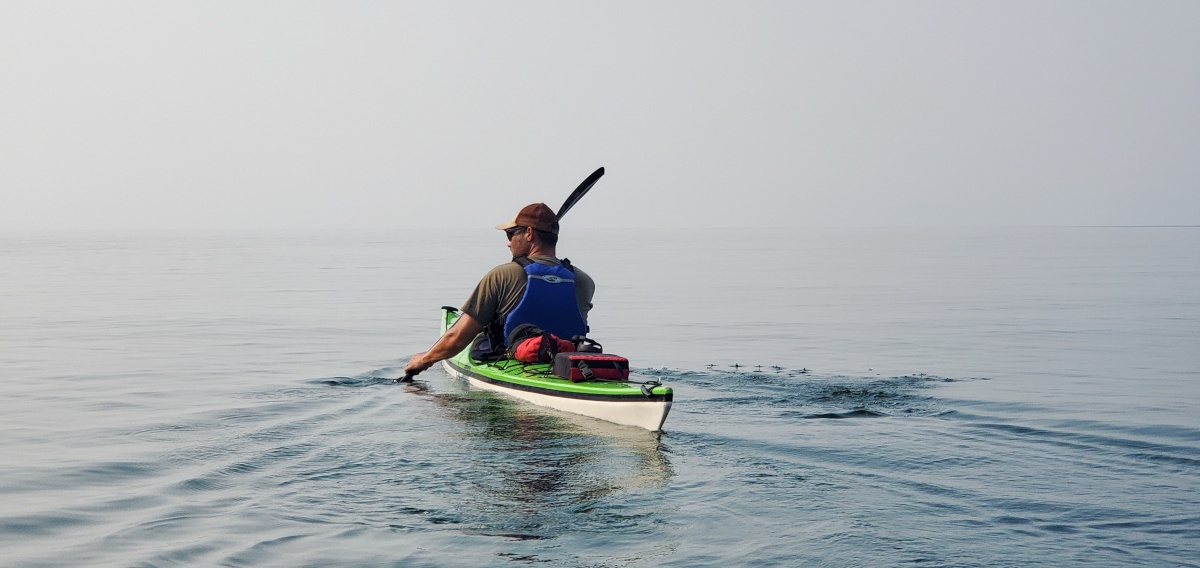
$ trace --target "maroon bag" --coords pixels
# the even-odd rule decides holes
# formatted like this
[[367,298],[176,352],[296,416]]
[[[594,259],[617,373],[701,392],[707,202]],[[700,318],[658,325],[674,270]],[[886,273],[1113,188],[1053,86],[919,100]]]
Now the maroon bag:
[[627,381],[629,376],[629,363],[627,359],[618,355],[599,353],[571,352],[560,352],[554,356],[552,368],[554,374],[559,377],[567,379],[573,382],[596,381]]

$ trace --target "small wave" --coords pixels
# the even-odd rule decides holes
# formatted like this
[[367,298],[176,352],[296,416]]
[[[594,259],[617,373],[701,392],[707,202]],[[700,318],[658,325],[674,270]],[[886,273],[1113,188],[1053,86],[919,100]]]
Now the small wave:
[[[467,534],[478,534],[488,536],[496,536],[509,539],[525,541],[528,540],[545,540],[554,538],[553,536],[518,533],[490,533],[479,531],[463,531]],[[535,556],[530,555],[520,556],[510,553],[498,553],[497,556],[507,557],[511,560],[516,561],[534,561]],[[541,562],[549,562],[549,560],[541,560]]]
[[318,384],[337,387],[365,387],[383,384],[393,384],[397,382],[397,377],[376,376],[369,374],[351,377],[340,376],[316,379],[309,381],[312,384]]
[[1119,456],[1129,460],[1175,466],[1187,469],[1200,468],[1200,459],[1194,458],[1194,448],[1173,443],[1142,440],[1132,437],[1133,432],[1122,432],[1117,428],[1109,426],[1109,430],[1121,435],[1105,435],[1094,433],[1100,427],[1090,421],[1074,424],[1069,421],[1055,427],[1036,427],[1017,424],[981,421],[968,423],[971,427],[1005,436],[1013,439],[1054,446],[1067,450],[1080,451],[1090,455],[1100,453],[1111,456]]
[[873,411],[866,409],[857,409],[852,411],[837,413],[827,413],[813,414],[802,416],[802,418],[809,419],[835,419],[858,418],[866,418],[883,417],[889,415],[882,413]]
[[324,385],[338,387],[366,387],[384,384],[395,384],[399,378],[404,377],[403,364],[398,363],[350,376],[341,376],[314,378],[306,382],[310,384]]
[[0,533],[30,537],[58,534],[66,530],[86,525],[94,521],[91,516],[75,513],[60,513],[34,514],[0,517]]

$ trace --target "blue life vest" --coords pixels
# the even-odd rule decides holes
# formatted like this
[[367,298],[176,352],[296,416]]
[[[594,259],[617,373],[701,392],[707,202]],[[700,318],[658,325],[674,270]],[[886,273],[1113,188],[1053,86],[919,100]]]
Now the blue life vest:
[[549,266],[535,262],[531,262],[523,266],[527,276],[527,285],[523,296],[517,306],[507,315],[504,325],[504,335],[505,341],[514,328],[522,324],[532,324],[561,338],[569,339],[577,335],[586,335],[587,327],[579,308],[574,286],[574,273],[565,266]]

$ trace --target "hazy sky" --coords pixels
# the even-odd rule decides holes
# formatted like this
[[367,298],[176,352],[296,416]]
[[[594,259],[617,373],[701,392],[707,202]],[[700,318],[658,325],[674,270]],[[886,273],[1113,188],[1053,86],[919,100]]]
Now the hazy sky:
[[1200,1],[713,2],[447,2],[188,2],[0,1],[0,229],[264,229],[438,226],[450,219],[463,226],[491,227],[534,200],[558,206],[574,186],[599,165],[609,172],[567,219],[580,227],[1200,224]]

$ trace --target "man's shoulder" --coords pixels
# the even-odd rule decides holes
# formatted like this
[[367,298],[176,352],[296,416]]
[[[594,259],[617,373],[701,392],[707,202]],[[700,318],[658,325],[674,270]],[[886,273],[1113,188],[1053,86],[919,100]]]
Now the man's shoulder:
[[584,278],[591,279],[584,270],[578,266],[568,261],[566,264],[572,272],[576,275],[576,279]]
[[595,286],[595,283],[592,277],[583,270],[577,267],[573,267],[574,279],[577,286],[589,290],[594,290]]
[[496,266],[490,270],[481,278],[462,309],[473,318],[482,322],[487,322],[494,318],[498,310],[503,308],[505,299],[516,293],[524,283],[526,278],[523,268],[516,263],[512,261]]
[[495,266],[486,273],[483,280],[506,280],[514,278],[518,278],[523,279],[525,275],[524,268],[516,262],[510,261],[505,263]]
[[584,278],[590,278],[583,269],[568,259],[561,259],[560,263],[568,267],[572,272],[576,274],[577,278],[581,277]]

